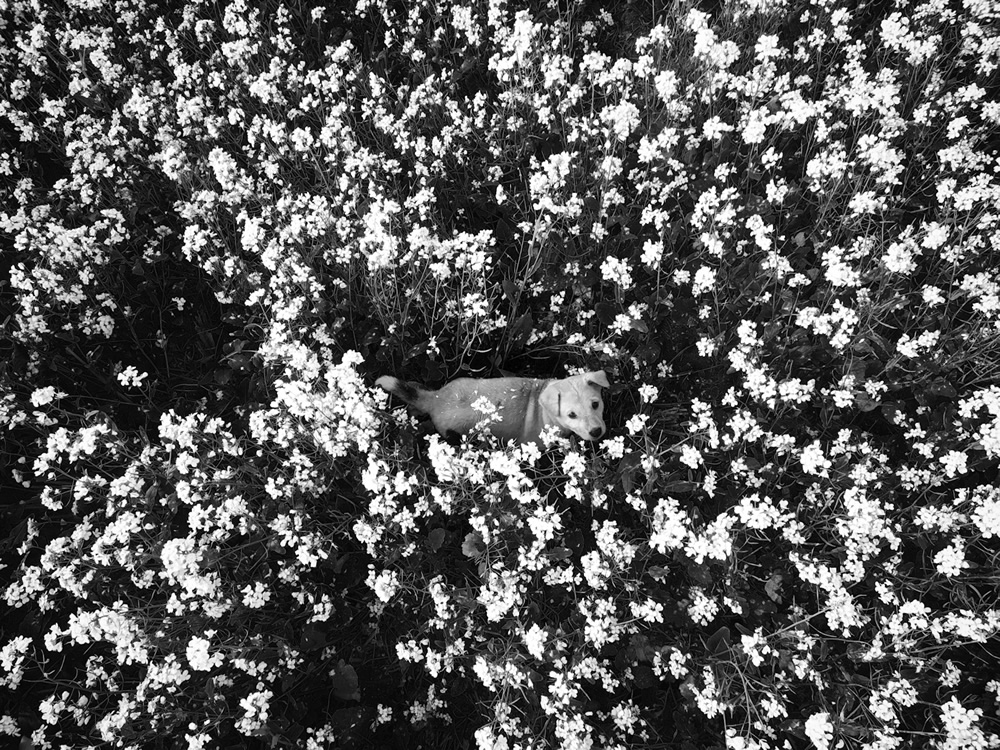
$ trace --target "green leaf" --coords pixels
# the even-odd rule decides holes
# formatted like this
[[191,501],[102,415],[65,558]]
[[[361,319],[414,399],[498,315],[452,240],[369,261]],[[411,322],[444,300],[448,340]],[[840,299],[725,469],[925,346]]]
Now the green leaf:
[[879,402],[873,399],[867,392],[862,391],[855,394],[855,405],[863,412],[870,412],[880,407]]
[[781,604],[781,598],[782,584],[785,576],[778,572],[774,572],[765,584],[765,591],[770,599],[776,603]]
[[929,383],[925,389],[926,393],[932,396],[948,399],[952,399],[957,397],[958,393],[954,386],[946,378],[939,377]]
[[640,689],[645,689],[654,686],[658,681],[651,667],[643,663],[632,668],[633,681],[636,687]]
[[481,556],[485,550],[482,536],[477,532],[473,531],[468,533],[465,537],[462,546],[462,553],[467,557],[475,559]]
[[446,535],[445,529],[441,528],[435,528],[428,534],[428,545],[432,551],[437,552],[441,547],[444,542]]
[[512,343],[512,351],[519,351],[524,348],[534,327],[532,315],[528,311],[517,319],[511,327],[509,336]]
[[676,480],[665,483],[662,492],[669,495],[676,494],[686,494],[696,491],[701,487],[701,483],[687,480]]
[[655,565],[647,568],[647,573],[655,580],[662,583],[666,578],[669,571],[661,566]]
[[710,586],[713,582],[713,578],[707,565],[691,562],[687,566],[688,573],[694,582],[703,586]]
[[599,321],[606,326],[611,324],[617,316],[618,312],[617,306],[611,303],[605,302],[601,302],[596,305],[595,308],[596,315]]
[[303,630],[300,641],[300,647],[306,651],[312,651],[320,649],[326,645],[325,633],[314,625],[309,623]]
[[725,656],[729,652],[731,645],[730,629],[726,626],[721,626],[709,639],[706,645],[708,651],[717,656]]
[[334,695],[341,700],[349,700],[360,701],[360,693],[357,674],[353,666],[345,663],[344,660],[340,660],[331,673],[332,678],[331,682]]

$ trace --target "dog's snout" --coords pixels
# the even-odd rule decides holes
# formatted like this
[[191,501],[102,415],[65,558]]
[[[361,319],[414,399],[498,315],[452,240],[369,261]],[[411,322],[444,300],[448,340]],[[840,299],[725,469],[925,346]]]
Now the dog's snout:
[[590,436],[595,439],[601,436],[603,432],[603,428],[599,426],[592,428],[589,432]]

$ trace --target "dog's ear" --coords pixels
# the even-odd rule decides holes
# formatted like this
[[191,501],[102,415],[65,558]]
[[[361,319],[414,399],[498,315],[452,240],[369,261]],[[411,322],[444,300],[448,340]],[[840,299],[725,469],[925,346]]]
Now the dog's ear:
[[602,370],[585,374],[585,379],[588,384],[605,388],[609,388],[610,384],[606,372]]
[[561,416],[561,395],[562,397],[561,384],[557,381],[551,381],[543,388],[539,394],[539,403],[545,411]]

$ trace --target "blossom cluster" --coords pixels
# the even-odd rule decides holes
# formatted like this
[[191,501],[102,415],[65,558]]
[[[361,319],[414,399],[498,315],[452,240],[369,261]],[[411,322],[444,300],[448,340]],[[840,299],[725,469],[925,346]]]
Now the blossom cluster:
[[[573,6],[503,0],[355,4],[68,2],[57,6],[13,0],[0,9],[1,236],[9,252],[0,265],[0,465],[12,524],[0,552],[0,690],[19,704],[0,718],[0,731],[33,746],[145,747],[167,737],[193,748],[252,742],[313,748],[474,741],[479,749],[619,749],[682,744],[765,749],[807,740],[815,747],[903,748],[915,736],[941,748],[1000,746],[992,649],[1000,630],[994,583],[1000,563],[1000,282],[997,75],[1000,39],[991,5],[728,0],[714,6]],[[514,372],[557,378],[586,368],[607,370],[606,439],[591,443],[547,429],[540,444],[502,445],[481,430],[454,440],[435,434],[370,383],[388,372],[433,386],[453,377]],[[478,403],[487,422],[498,405]]]

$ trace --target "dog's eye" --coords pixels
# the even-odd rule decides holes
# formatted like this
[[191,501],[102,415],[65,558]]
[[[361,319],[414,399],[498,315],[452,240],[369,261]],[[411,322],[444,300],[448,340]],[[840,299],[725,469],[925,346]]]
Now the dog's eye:
[[593,409],[597,409],[599,406],[600,405],[598,401],[593,401],[592,403],[592,407]]
[[567,416],[571,419],[575,419],[577,416],[576,412],[570,411]]

